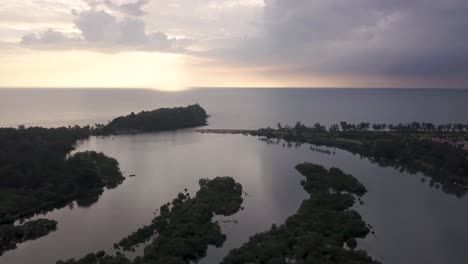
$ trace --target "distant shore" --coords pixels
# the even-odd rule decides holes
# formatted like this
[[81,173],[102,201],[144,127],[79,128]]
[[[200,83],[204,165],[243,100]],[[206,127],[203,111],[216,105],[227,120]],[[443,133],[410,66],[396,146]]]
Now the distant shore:
[[256,131],[258,130],[239,129],[193,129],[192,131],[201,133],[218,134],[248,134],[252,135],[258,132]]

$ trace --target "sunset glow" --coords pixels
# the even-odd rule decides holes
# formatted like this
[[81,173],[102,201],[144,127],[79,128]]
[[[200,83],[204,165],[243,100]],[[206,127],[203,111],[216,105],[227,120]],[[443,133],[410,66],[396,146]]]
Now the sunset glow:
[[63,1],[28,0],[24,1],[4,0],[0,6],[0,87],[139,87],[172,90],[201,86],[218,87],[424,87],[432,88],[451,87],[468,87],[467,41],[459,38],[465,35],[467,1],[448,0],[443,9],[436,4],[419,3],[412,5],[374,1],[360,5],[338,1],[238,0],[200,1],[164,0],[160,1],[134,0],[83,0]]

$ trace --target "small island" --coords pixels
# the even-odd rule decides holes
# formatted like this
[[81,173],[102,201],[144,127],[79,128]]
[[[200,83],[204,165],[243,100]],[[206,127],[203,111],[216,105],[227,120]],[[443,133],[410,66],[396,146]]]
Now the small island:
[[226,239],[225,235],[221,233],[221,228],[217,222],[212,222],[214,215],[222,215],[227,216],[236,213],[241,207],[243,201],[242,194],[242,186],[230,177],[218,177],[212,180],[204,179],[199,180],[200,188],[193,199],[186,193],[179,193],[176,199],[160,207],[160,215],[154,218],[151,224],[143,227],[113,246],[117,249],[122,249],[126,251],[133,251],[135,247],[143,244],[153,238],[152,242],[147,245],[144,250],[144,256],[140,256],[132,261],[119,252],[116,256],[107,255],[104,251],[90,254],[79,260],[58,261],[57,264],[123,264],[162,263],[187,264],[196,262],[205,256],[209,245],[221,247]]

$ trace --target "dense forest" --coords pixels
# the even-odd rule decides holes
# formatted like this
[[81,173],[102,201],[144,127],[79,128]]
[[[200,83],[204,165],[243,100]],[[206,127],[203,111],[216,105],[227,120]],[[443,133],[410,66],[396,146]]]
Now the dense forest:
[[11,223],[19,217],[57,203],[63,194],[68,194],[68,190],[64,190],[67,184],[73,180],[69,174],[64,172],[67,164],[66,155],[73,149],[73,145],[78,139],[86,138],[89,134],[89,129],[80,127],[51,129],[39,128],[28,128],[20,127],[19,129],[5,128],[0,128],[0,223]]
[[214,215],[222,215],[227,216],[236,213],[241,207],[243,201],[242,194],[242,186],[230,177],[218,177],[212,180],[203,179],[199,181],[200,188],[193,199],[188,193],[179,193],[176,199],[160,207],[159,215],[153,219],[151,224],[141,228],[114,246],[127,251],[154,238],[145,248],[143,257],[137,257],[133,262],[120,253],[115,256],[106,255],[103,251],[90,254],[79,260],[58,261],[57,264],[134,264],[153,263],[180,264],[195,263],[206,255],[207,250],[209,245],[218,247],[222,246],[226,239],[225,235],[221,233],[221,229],[218,223],[212,221]]
[[116,160],[108,157],[101,153],[90,152],[78,153],[68,158],[66,156],[73,148],[74,143],[78,140],[89,136],[89,128],[73,127],[75,128],[64,128],[50,129],[40,128],[0,129],[0,223],[5,224],[11,223],[20,217],[26,216],[44,209],[45,210],[68,203],[80,197],[95,196],[101,193],[104,187],[115,187],[123,178]]
[[295,263],[300,264],[305,263],[328,264],[351,263],[355,264],[378,263],[370,258],[364,250],[355,250],[357,243],[356,238],[363,238],[371,231],[356,211],[350,209],[355,202],[355,196],[362,196],[366,191],[365,187],[352,176],[344,173],[336,168],[326,169],[322,166],[309,163],[296,165],[297,170],[307,178],[301,183],[306,191],[310,194],[310,198],[303,201],[297,213],[286,220],[285,224],[279,226],[273,225],[269,231],[252,236],[249,241],[237,249],[232,250],[223,260],[223,264],[265,263],[280,264]]
[[27,222],[21,225],[0,225],[0,256],[7,250],[15,249],[18,244],[24,242],[28,240],[33,240],[46,235],[53,231],[55,231],[57,226],[57,222],[53,220],[41,219],[31,221]]
[[271,128],[261,129],[252,133],[258,136],[262,136],[267,139],[276,138],[291,142],[309,143],[321,146],[335,147],[349,151],[371,159],[383,166],[392,166],[402,170],[406,170],[412,173],[421,172],[431,177],[431,184],[437,187],[441,185],[444,191],[461,196],[465,194],[468,187],[468,151],[465,149],[468,137],[467,128],[463,125],[444,125],[436,126],[429,123],[420,124],[416,122],[409,124],[389,125],[383,124],[371,126],[369,123],[351,124],[342,121],[340,125],[333,125],[328,128],[317,123],[310,127],[299,122],[293,127],[278,124],[278,128]]
[[196,104],[185,107],[167,108],[162,108],[151,111],[143,111],[137,114],[133,113],[129,115],[116,118],[106,125],[97,125],[97,132],[104,133],[127,133],[150,132],[169,130],[201,126],[206,125],[208,116],[205,110],[200,105]]
[[108,157],[101,153],[91,152],[83,152],[67,157],[68,153],[73,150],[73,146],[77,140],[84,139],[90,135],[90,127],[53,128],[49,129],[35,127],[31,128],[21,127],[17,129],[9,128],[0,128],[0,252],[15,248],[16,244],[45,235],[54,230],[57,223],[46,220],[29,222],[21,226],[14,226],[13,222],[22,217],[26,217],[42,211],[47,211],[77,200],[79,205],[88,205],[96,200],[103,191],[105,187],[112,188],[118,185],[124,179],[121,173],[116,160]]

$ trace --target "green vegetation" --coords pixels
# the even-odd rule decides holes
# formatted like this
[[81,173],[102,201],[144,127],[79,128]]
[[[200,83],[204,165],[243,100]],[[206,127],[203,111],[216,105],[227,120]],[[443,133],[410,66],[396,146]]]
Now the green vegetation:
[[120,171],[116,160],[108,157],[101,153],[91,152],[83,152],[74,155],[68,159],[61,162],[53,163],[49,162],[48,164],[61,169],[56,171],[52,170],[47,174],[50,178],[34,188],[28,188],[27,185],[22,188],[14,189],[2,189],[0,196],[0,204],[3,224],[0,224],[0,252],[15,248],[16,243],[24,242],[29,239],[35,239],[47,235],[50,231],[55,230],[56,222],[48,220],[35,221],[29,222],[22,226],[14,226],[11,222],[21,217],[30,215],[37,212],[50,210],[56,207],[64,205],[76,199],[79,206],[87,206],[96,201],[102,192],[104,187],[113,188],[123,181],[123,177]]
[[[368,158],[382,166],[392,166],[411,173],[422,172],[432,178],[431,184],[440,183],[445,192],[461,196],[465,194],[468,187],[468,153],[460,143],[465,141],[468,136],[464,125],[448,125],[438,126],[428,123],[417,123],[393,125],[379,124],[370,125],[369,123],[351,124],[342,121],[340,125],[334,125],[327,129],[318,123],[311,127],[306,126],[298,122],[294,127],[278,125],[277,129],[267,128],[256,131],[251,134],[265,137],[267,139],[276,138],[291,142],[308,143],[320,146],[337,147]],[[369,130],[371,126],[374,130]]]
[[185,107],[169,108],[163,108],[151,111],[143,111],[137,114],[133,113],[129,115],[116,118],[106,125],[97,125],[97,133],[111,134],[116,133],[120,134],[125,133],[151,132],[169,130],[194,127],[206,125],[208,116],[203,108],[200,105],[196,104]]
[[24,242],[28,240],[33,240],[45,236],[49,233],[56,230],[57,222],[52,220],[42,219],[31,221],[19,226],[7,225],[0,225],[0,256],[7,250],[15,249],[17,244]]
[[85,193],[90,193],[90,190],[94,190],[98,192],[102,192],[102,188],[105,187],[111,189],[116,187],[123,182],[124,178],[120,170],[117,160],[108,157],[103,154],[92,151],[78,152],[66,160],[67,170],[67,174],[72,175],[76,175],[75,181],[79,189],[84,189]]
[[47,220],[31,222],[21,227],[14,226],[13,222],[17,219],[50,210],[76,200],[80,206],[86,206],[97,200],[104,187],[111,188],[116,187],[124,179],[121,173],[116,160],[108,157],[101,153],[91,152],[77,153],[69,158],[65,157],[73,148],[73,144],[78,140],[88,137],[90,133],[89,127],[58,128],[54,129],[36,128],[23,128],[18,129],[8,128],[0,128],[0,239],[2,244],[0,248],[2,251],[15,248],[15,244],[29,239],[33,239],[46,235],[56,226]]
[[335,168],[328,170],[321,166],[309,163],[296,165],[297,170],[307,178],[302,183],[305,190],[310,194],[310,198],[304,201],[296,214],[288,218],[284,224],[279,226],[273,225],[270,231],[254,235],[240,248],[232,250],[221,263],[228,264],[259,263],[298,263],[332,264],[345,263],[361,264],[368,263],[378,263],[370,258],[365,251],[353,249],[357,246],[356,238],[363,238],[369,233],[369,229],[356,211],[348,209],[355,203],[355,195],[362,196],[367,190],[352,176],[344,173],[340,170]]
[[73,148],[73,144],[79,139],[86,138],[89,134],[89,128],[69,128],[46,129],[42,128],[15,128],[0,128],[0,224],[11,223],[20,217],[35,213],[42,209],[49,208],[57,204],[69,202],[66,198],[73,186],[68,185],[75,182],[73,176],[65,172],[68,164],[65,157]]
[[161,206],[159,216],[155,217],[150,225],[141,228],[115,245],[115,247],[128,251],[154,237],[153,241],[145,247],[143,256],[131,261],[122,255],[112,256],[107,255],[102,251],[95,254],[90,254],[79,260],[57,261],[58,264],[141,264],[159,263],[172,264],[184,264],[196,262],[205,256],[209,244],[218,247],[222,246],[227,237],[222,232],[217,222],[212,222],[214,215],[232,215],[239,210],[243,201],[242,196],[242,186],[229,177],[218,177],[212,180],[203,179],[199,181],[200,189],[192,199],[188,194],[179,193],[178,197],[171,202]]
[[[1,182],[0,189],[0,224],[10,224],[18,218],[28,216],[43,210],[47,211],[58,206],[62,206],[76,199],[83,199],[89,201],[91,197],[98,197],[102,192],[104,187],[113,188],[123,181],[123,177],[121,173],[116,160],[108,157],[101,153],[89,152],[77,153],[66,160],[65,156],[66,152],[71,149],[71,141],[66,141],[67,145],[63,143],[44,141],[39,144],[34,144],[32,139],[28,137],[21,137],[26,143],[19,140],[19,144],[12,144],[1,149],[7,160],[15,158],[15,161],[2,163],[0,167]],[[29,135],[34,139],[38,138],[47,139],[47,137],[40,137],[33,132]],[[63,150],[62,155],[58,155],[58,148]],[[44,130],[40,130],[43,135],[49,135]]]

